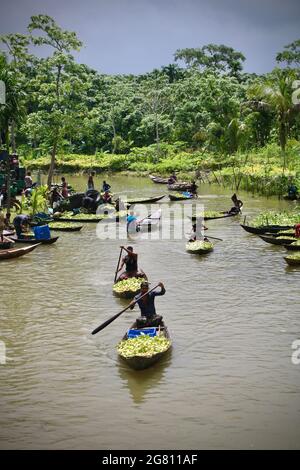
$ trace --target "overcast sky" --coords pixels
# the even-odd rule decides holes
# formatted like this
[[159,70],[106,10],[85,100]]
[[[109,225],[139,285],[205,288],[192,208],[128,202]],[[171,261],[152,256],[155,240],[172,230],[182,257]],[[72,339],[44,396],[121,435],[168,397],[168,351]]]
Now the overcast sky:
[[275,64],[275,55],[287,44],[300,37],[300,0],[136,0],[0,0],[0,35],[15,32],[25,32],[31,15],[36,14],[47,14],[53,17],[62,28],[76,31],[84,46],[80,53],[76,56],[77,60],[104,73],[114,74],[123,73],[143,73],[168,64],[174,61],[173,55],[177,48],[200,47],[208,43],[223,43],[243,52],[247,59],[244,67],[247,72],[263,73],[272,69]]

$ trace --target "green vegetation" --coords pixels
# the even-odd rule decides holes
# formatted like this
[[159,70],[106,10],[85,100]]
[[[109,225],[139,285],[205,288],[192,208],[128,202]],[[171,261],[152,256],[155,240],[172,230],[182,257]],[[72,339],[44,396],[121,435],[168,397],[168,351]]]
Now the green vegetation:
[[52,222],[51,222],[48,224],[51,230],[52,228],[53,230],[58,229],[65,229],[82,227],[82,225],[74,223]]
[[[291,176],[300,186],[300,142],[299,91],[298,87],[300,46],[299,39],[285,47],[276,58],[281,67],[263,75],[243,73],[244,54],[225,45],[208,44],[198,48],[180,49],[174,54],[175,60],[183,61],[185,67],[179,67],[177,63],[170,64],[143,75],[105,75],[76,62],[71,54],[83,45],[74,32],[65,31],[47,15],[32,16],[28,26],[28,34],[10,34],[0,38],[6,49],[5,54],[0,53],[0,77],[7,85],[7,105],[0,108],[1,145],[13,151],[17,149],[29,169],[41,169],[48,172],[48,187],[55,167],[62,172],[107,172],[130,171],[140,173],[168,174],[174,170],[192,177],[197,173],[203,180],[267,195],[285,193]],[[34,53],[34,46],[45,47],[45,58],[28,53],[28,47]]]
[[134,296],[134,294],[139,292],[141,284],[144,280],[143,278],[137,278],[133,277],[128,279],[122,280],[116,283],[113,287],[113,292],[118,295],[120,295],[124,294],[128,292],[132,293]]
[[251,221],[251,226],[256,227],[264,226],[269,225],[283,225],[292,226],[300,222],[300,212],[277,212],[267,211],[260,214]]
[[124,357],[127,358],[138,356],[145,357],[150,357],[155,354],[163,352],[168,350],[171,344],[169,340],[162,336],[156,336],[152,337],[145,335],[139,335],[138,337],[122,341],[118,344],[117,349],[119,354]]
[[197,241],[199,240],[192,242],[191,242],[186,245],[186,247],[187,251],[192,252],[190,253],[194,252],[196,253],[202,250],[204,251],[209,250],[213,250],[213,245],[211,242],[201,241]]

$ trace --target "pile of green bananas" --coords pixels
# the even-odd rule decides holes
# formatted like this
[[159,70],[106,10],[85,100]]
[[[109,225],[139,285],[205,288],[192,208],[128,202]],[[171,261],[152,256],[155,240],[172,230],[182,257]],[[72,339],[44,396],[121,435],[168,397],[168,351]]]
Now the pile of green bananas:
[[117,216],[120,217],[126,217],[127,213],[127,211],[119,211],[121,212],[117,212],[110,214],[90,214],[80,213],[75,215],[71,212],[65,213],[62,214],[62,217],[68,219],[73,220],[71,219],[77,220],[86,219],[98,221],[105,219],[109,219],[114,220]]
[[213,249],[213,244],[210,242],[205,241],[197,240],[198,241],[190,242],[186,245],[186,248],[190,251],[197,251],[201,249],[204,250],[208,250]]
[[300,246],[300,240],[298,240],[294,242],[291,244],[294,245]]
[[124,293],[129,292],[135,293],[139,291],[140,289],[141,283],[146,279],[133,277],[128,279],[122,280],[116,283],[113,287],[113,292],[120,295]]
[[137,356],[146,357],[150,357],[155,354],[163,352],[169,349],[172,342],[163,336],[159,336],[151,337],[144,334],[131,339],[121,341],[117,346],[118,353],[125,358],[129,358]]

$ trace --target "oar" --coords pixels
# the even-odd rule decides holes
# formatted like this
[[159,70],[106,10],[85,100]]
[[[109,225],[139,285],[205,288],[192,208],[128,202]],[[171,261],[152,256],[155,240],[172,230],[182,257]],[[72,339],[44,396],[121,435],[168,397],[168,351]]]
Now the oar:
[[120,262],[123,249],[124,248],[121,248],[118,262],[116,272],[115,271],[114,283],[116,282],[118,270],[119,270],[119,266]]
[[220,241],[222,241],[224,240],[219,238],[206,235],[205,234],[206,238],[209,238]]
[[131,303],[124,309],[123,310],[104,322],[100,326],[93,330],[91,334],[94,335],[96,334],[107,326],[120,316],[123,313],[131,307],[135,305],[138,301],[147,295],[158,287],[158,285],[155,286],[155,287],[150,290],[146,293],[139,297],[139,299],[132,303]]

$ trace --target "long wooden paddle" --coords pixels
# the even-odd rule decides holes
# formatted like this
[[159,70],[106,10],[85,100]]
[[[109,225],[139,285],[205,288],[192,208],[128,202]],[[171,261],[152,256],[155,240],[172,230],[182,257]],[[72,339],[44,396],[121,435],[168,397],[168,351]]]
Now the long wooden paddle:
[[119,257],[116,271],[115,273],[114,282],[115,283],[117,278],[117,274],[119,269],[119,266],[120,262],[123,249],[124,248],[121,248]]
[[157,288],[160,285],[156,285],[155,287],[150,290],[146,293],[139,297],[139,299],[132,303],[132,302],[124,309],[123,310],[104,322],[100,326],[93,330],[91,334],[94,335],[96,334],[107,326],[120,316],[123,313],[138,302],[138,300],[142,299],[144,297]]
[[219,238],[206,235],[205,234],[206,238],[209,238],[220,241],[222,241],[224,240]]

